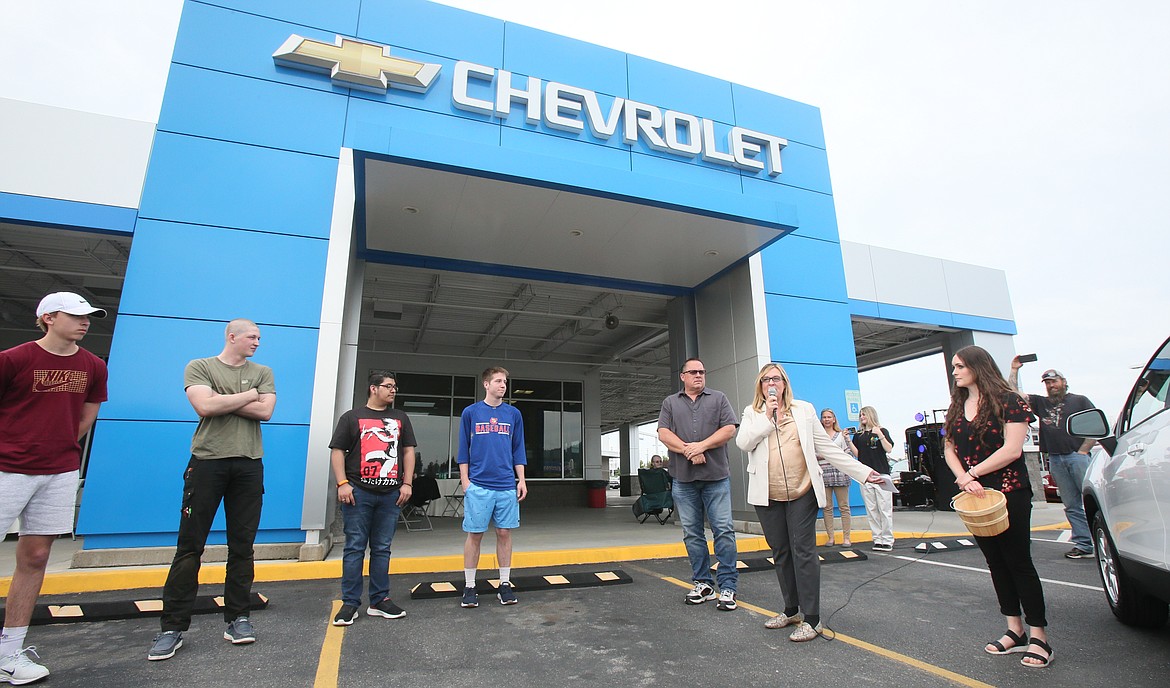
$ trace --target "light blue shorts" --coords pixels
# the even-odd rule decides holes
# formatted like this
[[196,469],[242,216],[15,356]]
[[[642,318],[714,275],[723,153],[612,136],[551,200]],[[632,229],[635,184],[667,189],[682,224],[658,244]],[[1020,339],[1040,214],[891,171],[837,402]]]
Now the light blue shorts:
[[466,489],[464,496],[464,508],[463,531],[470,533],[482,533],[487,531],[490,521],[494,521],[497,529],[513,529],[519,527],[519,506],[516,489],[494,490],[478,486],[473,483]]

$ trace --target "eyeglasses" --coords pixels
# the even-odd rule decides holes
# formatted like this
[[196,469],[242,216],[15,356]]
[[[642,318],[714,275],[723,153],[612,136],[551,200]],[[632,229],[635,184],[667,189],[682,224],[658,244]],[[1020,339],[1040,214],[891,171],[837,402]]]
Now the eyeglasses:
[[395,384],[386,383],[388,384],[375,385],[378,387],[384,388],[392,391],[396,391],[399,387]]
[[694,370],[682,371],[683,374],[698,376],[702,376],[706,374],[706,371],[702,369],[697,369],[699,370]]
[[783,382],[785,378],[778,376],[771,376],[769,377],[760,378],[762,383],[774,384]]

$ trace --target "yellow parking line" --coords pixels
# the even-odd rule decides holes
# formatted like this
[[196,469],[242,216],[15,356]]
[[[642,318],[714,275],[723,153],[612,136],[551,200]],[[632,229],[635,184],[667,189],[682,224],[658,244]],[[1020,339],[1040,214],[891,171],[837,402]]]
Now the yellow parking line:
[[[996,688],[990,684],[939,667],[891,650],[836,632],[832,632],[835,639],[894,661],[899,662],[970,688]],[[663,576],[638,566],[626,564],[628,568],[633,568],[685,589],[690,589],[694,585],[669,576]],[[752,604],[737,600],[737,605],[762,615],[770,617],[778,613]]]
[[314,688],[337,688],[341,648],[344,635],[345,627],[332,625],[331,620],[339,611],[342,604],[341,600],[335,600],[332,604],[328,625],[319,656],[318,666],[314,683]]

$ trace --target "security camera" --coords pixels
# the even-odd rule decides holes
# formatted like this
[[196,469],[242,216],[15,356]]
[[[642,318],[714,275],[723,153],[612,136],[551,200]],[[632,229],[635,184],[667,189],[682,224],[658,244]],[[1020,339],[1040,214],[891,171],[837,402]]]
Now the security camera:
[[611,314],[607,314],[604,318],[604,324],[605,328],[611,330],[616,329],[619,325],[619,319],[615,315]]

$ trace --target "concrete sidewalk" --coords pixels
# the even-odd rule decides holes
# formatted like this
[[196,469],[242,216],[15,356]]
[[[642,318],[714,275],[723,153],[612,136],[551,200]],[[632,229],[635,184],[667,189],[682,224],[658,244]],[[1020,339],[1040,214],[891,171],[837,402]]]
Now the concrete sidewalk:
[[[523,568],[667,558],[686,556],[677,524],[660,525],[652,519],[641,525],[634,520],[630,506],[634,498],[610,496],[607,509],[573,508],[523,511],[521,527],[515,533],[514,568]],[[70,568],[73,553],[82,547],[82,540],[63,538],[55,543],[42,594],[51,594],[158,587],[165,581],[167,566],[131,566],[79,569]],[[409,531],[400,524],[394,539],[391,566],[392,574],[461,571],[464,535],[460,518],[431,517],[431,531]],[[954,512],[927,510],[895,511],[895,536],[899,541],[969,534]],[[340,577],[342,546],[338,542],[323,562],[257,561],[256,581],[301,580]],[[1068,528],[1062,506],[1036,501],[1031,521],[1034,529]],[[740,552],[764,551],[768,548],[755,523],[737,522]],[[871,535],[865,515],[853,516],[853,547],[868,549]],[[0,542],[0,572],[10,574],[15,565],[16,539]],[[201,570],[200,583],[223,582],[224,564],[207,562]],[[495,569],[494,540],[490,533],[484,539],[481,569]],[[10,576],[0,577],[0,595],[7,595]],[[824,544],[823,522],[818,519],[818,543]]]

